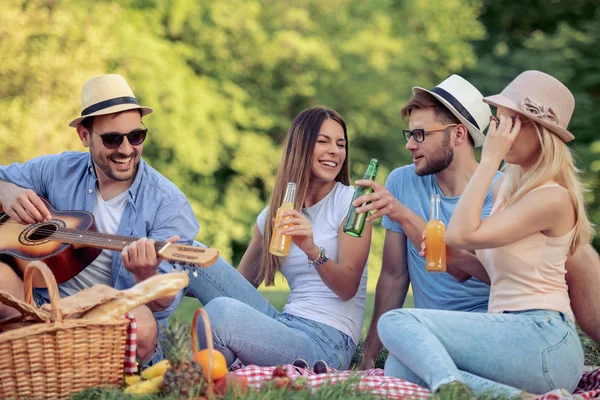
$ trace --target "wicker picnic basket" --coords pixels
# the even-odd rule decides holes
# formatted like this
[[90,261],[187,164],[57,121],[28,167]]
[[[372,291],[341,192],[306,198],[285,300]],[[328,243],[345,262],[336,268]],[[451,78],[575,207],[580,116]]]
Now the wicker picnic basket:
[[67,399],[73,394],[89,387],[108,386],[118,387],[122,385],[126,337],[129,320],[125,318],[106,321],[99,321],[87,319],[65,319],[60,307],[60,299],[55,278],[49,268],[43,262],[35,261],[27,265],[24,276],[24,286],[26,307],[19,307],[25,314],[36,314],[32,294],[32,281],[34,273],[41,273],[48,288],[51,306],[51,315],[48,320],[34,323],[0,334],[0,399],[24,398],[35,399]]

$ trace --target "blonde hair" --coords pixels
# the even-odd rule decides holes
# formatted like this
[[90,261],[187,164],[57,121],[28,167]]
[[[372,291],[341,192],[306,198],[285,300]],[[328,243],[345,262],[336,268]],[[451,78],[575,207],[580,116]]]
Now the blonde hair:
[[594,232],[593,226],[588,218],[584,198],[585,189],[579,177],[580,172],[574,164],[571,151],[565,143],[557,136],[541,125],[530,121],[535,126],[538,138],[541,144],[541,149],[539,157],[531,168],[523,174],[521,168],[517,165],[506,163],[503,168],[505,174],[502,193],[502,203],[507,207],[517,202],[532,190],[550,181],[555,181],[568,190],[576,215],[575,233],[570,244],[569,254],[573,253],[581,243],[588,243],[593,236]]
[[293,209],[301,210],[307,196],[311,174],[311,170],[313,151],[323,122],[329,118],[337,122],[343,127],[345,141],[346,157],[340,171],[334,180],[349,186],[348,143],[346,125],[343,119],[336,111],[320,107],[311,107],[297,115],[292,124],[283,145],[284,150],[279,166],[274,188],[270,198],[269,207],[264,229],[262,252],[258,276],[254,282],[257,286],[264,281],[267,287],[274,285],[275,274],[279,269],[281,258],[273,255],[268,251],[272,235],[272,221],[276,215],[276,211],[282,204],[288,182],[296,182],[296,195]]

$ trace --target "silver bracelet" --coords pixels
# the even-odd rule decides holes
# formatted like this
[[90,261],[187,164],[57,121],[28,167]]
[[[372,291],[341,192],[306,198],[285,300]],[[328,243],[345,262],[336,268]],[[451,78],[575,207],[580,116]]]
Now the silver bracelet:
[[323,247],[319,247],[319,256],[314,260],[308,260],[308,267],[317,268],[324,264],[328,261],[327,250]]

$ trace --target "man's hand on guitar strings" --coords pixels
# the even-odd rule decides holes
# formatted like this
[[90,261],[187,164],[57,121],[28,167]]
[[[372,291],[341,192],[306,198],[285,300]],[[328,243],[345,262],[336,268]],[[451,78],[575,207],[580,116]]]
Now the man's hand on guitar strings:
[[[32,190],[22,188],[13,184],[8,184],[8,190],[5,190],[1,198],[4,211],[17,222],[23,224],[34,224],[40,222],[46,222],[52,218],[50,212],[37,194]],[[6,181],[4,184],[7,185]]]

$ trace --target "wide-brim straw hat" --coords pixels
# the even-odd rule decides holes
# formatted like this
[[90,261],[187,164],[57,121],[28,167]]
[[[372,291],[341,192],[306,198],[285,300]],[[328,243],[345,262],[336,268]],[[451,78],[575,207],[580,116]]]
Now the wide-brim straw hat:
[[475,147],[479,147],[483,145],[485,138],[483,132],[488,126],[490,121],[491,111],[489,106],[483,102],[483,96],[478,89],[459,75],[453,74],[431,90],[418,87],[413,87],[412,91],[414,95],[419,92],[427,92],[437,99],[453,113],[467,128],[469,133],[473,139]]
[[560,137],[565,143],[574,139],[574,135],[566,129],[573,114],[575,103],[574,97],[568,88],[557,79],[541,71],[531,70],[522,73],[518,76],[499,94],[485,97],[483,101],[497,107],[501,106],[516,112],[545,127],[551,132]]
[[134,109],[140,109],[142,117],[149,114],[153,111],[152,108],[140,105],[133,92],[126,81],[121,75],[115,74],[107,74],[94,77],[86,81],[82,88],[82,110],[81,115],[70,122],[69,126],[76,127],[87,117],[111,114]]

